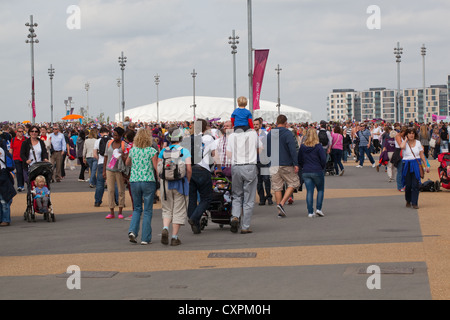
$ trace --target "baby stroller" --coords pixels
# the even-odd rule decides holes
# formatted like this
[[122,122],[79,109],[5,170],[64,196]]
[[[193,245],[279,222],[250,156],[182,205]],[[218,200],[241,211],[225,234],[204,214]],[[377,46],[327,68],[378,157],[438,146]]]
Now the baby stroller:
[[438,155],[438,160],[440,164],[438,168],[438,173],[440,178],[440,182],[443,188],[448,189],[450,189],[450,182],[448,168],[450,165],[450,153],[442,153]]
[[229,181],[226,177],[222,176],[216,176],[212,178],[213,190],[212,199],[209,208],[205,212],[202,217],[200,221],[200,225],[202,230],[207,226],[209,218],[213,223],[218,223],[221,229],[226,224],[230,224],[232,213],[231,181]]
[[35,187],[35,181],[36,177],[41,175],[45,177],[46,182],[45,186],[50,190],[50,183],[52,178],[53,168],[51,163],[47,162],[38,162],[31,165],[29,169],[28,179],[27,202],[27,206],[26,210],[24,214],[24,220],[36,222],[36,213],[44,215],[44,220],[51,221],[55,222],[55,215],[54,215],[51,201],[49,198],[48,205],[48,213],[44,213],[39,211],[36,201],[32,193]]
[[328,154],[328,161],[326,163],[325,174],[332,175],[332,176],[335,175],[334,161],[332,155],[330,154]]

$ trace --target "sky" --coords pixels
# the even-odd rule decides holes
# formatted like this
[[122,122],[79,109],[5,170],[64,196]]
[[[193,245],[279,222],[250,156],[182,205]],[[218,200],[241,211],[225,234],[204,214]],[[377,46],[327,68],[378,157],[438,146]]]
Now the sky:
[[[103,113],[111,117],[120,110],[119,89],[116,80],[122,76],[118,60],[122,50],[127,58],[124,80],[126,110],[157,101],[154,75],[160,75],[159,100],[193,95],[192,70],[196,71],[195,96],[233,97],[233,58],[228,38],[234,29],[240,38],[236,54],[237,74],[237,96],[248,96],[248,47],[247,0],[0,0],[0,95],[1,121],[18,121],[31,120],[30,102],[31,98],[31,45],[24,42],[29,32],[25,24],[32,14],[38,26],[35,30],[39,43],[34,45],[35,82],[37,122],[50,121],[51,90],[48,70],[51,64],[55,70],[53,82],[54,120],[60,119],[65,113],[64,100],[72,96],[75,113],[88,104],[92,117]],[[278,96],[277,74],[275,70],[280,64],[280,93],[281,103],[311,112],[314,122],[327,118],[327,96],[333,89],[348,88],[363,90],[375,87],[397,88],[397,67],[394,49],[399,41],[403,51],[401,69],[401,89],[422,87],[422,65],[421,46],[426,45],[426,85],[446,84],[450,70],[448,33],[450,22],[450,0],[369,0],[252,0],[253,49],[270,49],[261,95],[262,100],[274,101],[274,110]],[[368,10],[374,4],[380,11]],[[84,89],[87,81],[90,85],[89,92]],[[72,5],[80,10],[74,12]]]

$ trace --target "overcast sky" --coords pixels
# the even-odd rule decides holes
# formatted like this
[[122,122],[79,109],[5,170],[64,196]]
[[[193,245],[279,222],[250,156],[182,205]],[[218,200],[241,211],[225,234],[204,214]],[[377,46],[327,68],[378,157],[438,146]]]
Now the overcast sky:
[[[160,74],[159,96],[161,100],[193,94],[191,70],[196,69],[196,96],[233,97],[233,80],[232,55],[228,39],[234,28],[240,39],[237,56],[237,94],[248,96],[248,65],[247,0],[20,0],[16,1],[0,0],[0,65],[0,93],[1,120],[21,121],[30,119],[31,79],[30,45],[25,43],[29,32],[25,25],[31,14],[39,25],[35,30],[39,43],[35,45],[35,75],[37,122],[50,121],[50,82],[48,71],[51,63],[55,69],[54,86],[54,120],[60,119],[65,111],[64,100],[73,97],[76,112],[88,102],[84,84],[90,81],[89,100],[90,113],[96,115],[102,112],[110,116],[119,111],[119,90],[116,79],[122,76],[118,60],[122,50],[128,59],[125,72],[125,97],[127,109],[156,102],[155,74]],[[420,49],[423,43],[427,46],[426,67],[426,84],[445,84],[450,70],[450,49],[449,32],[450,0],[376,0],[253,0],[253,48],[270,50],[261,96],[262,100],[277,101],[277,64],[281,67],[281,103],[310,111],[314,120],[326,119],[327,94],[336,88],[351,88],[363,90],[373,87],[397,88],[397,70],[393,50],[398,40],[403,50],[401,69],[401,88],[422,87],[422,60]],[[366,11],[370,5],[377,5],[381,11],[381,29],[368,29],[367,22],[373,14]],[[80,7],[80,29],[69,29],[66,22],[72,15],[66,11],[71,4]]]

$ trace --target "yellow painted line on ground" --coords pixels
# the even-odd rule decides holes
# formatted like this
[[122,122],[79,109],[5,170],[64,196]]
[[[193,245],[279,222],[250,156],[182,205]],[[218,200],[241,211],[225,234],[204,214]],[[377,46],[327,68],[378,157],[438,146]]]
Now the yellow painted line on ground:
[[[21,276],[59,274],[65,273],[69,265],[78,265],[82,271],[154,272],[158,271],[195,270],[203,268],[239,268],[323,265],[367,263],[384,263],[425,261],[425,256],[422,243],[395,243],[393,244],[370,244],[319,246],[235,249],[231,250],[185,251],[171,250],[150,252],[152,244],[144,247],[146,251],[138,252],[98,253],[3,257],[0,266],[0,276]],[[208,254],[212,252],[257,252],[257,258],[208,258]]]

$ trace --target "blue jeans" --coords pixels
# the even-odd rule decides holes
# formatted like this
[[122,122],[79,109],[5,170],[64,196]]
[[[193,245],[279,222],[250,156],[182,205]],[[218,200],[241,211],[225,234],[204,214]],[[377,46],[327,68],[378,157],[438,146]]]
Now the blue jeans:
[[337,176],[339,173],[339,167],[342,172],[344,169],[344,167],[341,160],[342,160],[342,156],[344,151],[339,149],[331,149],[331,154],[333,158],[335,172]]
[[397,189],[399,190],[403,188],[404,187],[402,183],[402,179],[403,165],[403,161],[401,161],[398,163],[397,170],[397,174],[396,178],[397,184]]
[[[130,185],[131,194],[133,199],[134,207],[132,218],[129,229],[129,232],[133,232],[135,236],[138,236],[139,231],[140,227],[140,221],[142,212],[144,213],[142,225],[142,233],[141,240],[146,242],[150,242],[152,238],[152,231],[151,224],[153,209],[153,203],[154,197],[156,190],[156,182],[131,182]],[[142,201],[145,204],[142,207]]]
[[419,182],[416,177],[414,172],[410,172],[410,170],[407,171],[405,178],[405,198],[406,202],[410,203],[413,205],[418,205],[419,191]]
[[[95,203],[97,204],[101,204],[105,188],[105,181],[103,177],[103,164],[98,164],[97,167],[97,175],[96,182],[95,186],[96,186],[95,194],[94,199],[95,197]],[[118,203],[118,193],[117,184],[115,187],[115,202]]]
[[97,182],[97,177],[95,176],[98,176],[97,170],[98,164],[97,159],[90,157],[85,159],[88,164],[90,169],[90,177],[89,184],[95,186],[96,186]]
[[360,165],[363,166],[364,160],[364,153],[366,154],[368,158],[371,163],[372,164],[376,163],[375,162],[370,152],[368,147],[366,146],[359,146],[359,153]]
[[10,215],[10,207],[12,203],[12,199],[8,202],[4,201],[2,196],[0,193],[0,222],[5,222],[9,223],[11,222]]
[[316,210],[321,210],[323,202],[324,194],[325,181],[323,172],[316,172],[314,173],[303,173],[302,176],[307,190],[307,194],[306,198],[308,213],[310,214],[314,213],[313,203],[314,189],[316,188],[318,192],[317,195],[316,206]]
[[[212,197],[212,177],[210,172],[198,166],[193,166],[192,171],[192,175],[189,186],[189,195],[188,216],[194,223],[199,224],[200,219],[203,214],[208,208],[210,204]],[[200,199],[199,203],[197,205],[197,192],[199,193]]]

